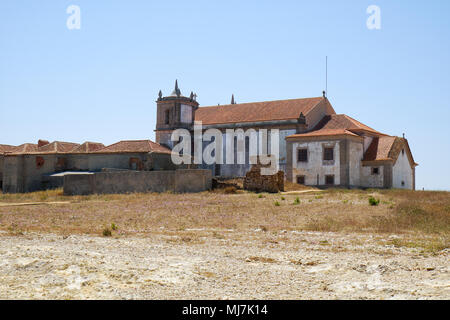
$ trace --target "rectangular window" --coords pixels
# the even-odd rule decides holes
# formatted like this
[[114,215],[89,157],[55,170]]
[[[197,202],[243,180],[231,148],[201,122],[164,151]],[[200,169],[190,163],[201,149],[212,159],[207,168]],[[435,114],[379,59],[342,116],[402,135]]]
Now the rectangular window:
[[297,176],[297,184],[299,184],[304,185],[305,183],[305,176],[303,175],[299,176]]
[[372,175],[378,175],[379,173],[379,167],[372,167]]
[[334,179],[334,175],[326,175],[325,178],[325,184],[328,185],[333,185],[335,184]]
[[324,149],[323,160],[327,161],[331,161],[334,160],[334,148],[332,147],[325,147]]
[[307,149],[298,149],[298,162],[307,162],[308,160],[308,158]]

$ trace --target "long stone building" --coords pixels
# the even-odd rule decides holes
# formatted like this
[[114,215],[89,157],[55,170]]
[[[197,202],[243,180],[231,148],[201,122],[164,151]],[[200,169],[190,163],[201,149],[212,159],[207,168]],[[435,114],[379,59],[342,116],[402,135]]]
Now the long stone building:
[[[193,91],[188,98],[182,95],[177,82],[173,91],[169,96],[163,96],[160,90],[157,102],[156,142],[171,149],[175,146],[171,138],[172,132],[177,129],[186,129],[193,132],[195,122],[201,122],[203,130],[214,128],[222,132],[225,142],[227,129],[279,130],[279,169],[284,171],[287,180],[307,185],[322,186],[391,188],[415,189],[415,164],[407,139],[388,135],[377,131],[344,114],[337,114],[325,94],[320,97],[236,104],[233,96],[230,105],[206,106],[200,108]],[[246,164],[228,164],[202,165],[211,169],[215,176],[231,177],[242,176],[250,169],[249,152],[246,144]],[[265,140],[258,136],[258,146],[262,153],[271,153],[271,139]],[[230,152],[236,153],[236,143]],[[223,154],[227,152],[223,142]]]
[[175,169],[170,158],[171,151],[149,140],[142,140],[122,141],[105,147],[102,143],[88,142],[81,144],[55,141],[51,143],[40,139],[37,145],[29,143],[17,147],[0,145],[0,185],[4,193],[27,192],[62,186],[64,173],[73,174],[79,172],[96,172],[107,169],[117,169],[138,171],[169,170]]
[[[174,92],[165,97],[160,90],[156,105],[156,143],[148,140],[121,141],[107,147],[100,143],[88,142],[81,144],[65,142],[39,140],[37,144],[28,143],[18,146],[0,145],[0,187],[3,192],[26,192],[61,186],[63,175],[79,172],[96,172],[106,169],[117,169],[138,171],[171,170],[183,168],[172,163],[171,154],[176,142],[171,140],[173,131],[181,128],[193,133],[195,124],[201,122],[203,132],[209,129],[216,129],[223,138],[223,155],[230,151],[236,159],[238,150],[235,136],[230,138],[226,133],[228,129],[235,129],[262,131],[266,129],[268,134],[256,136],[258,153],[273,154],[276,143],[272,147],[272,131],[276,130],[279,134],[275,141],[279,145],[277,168],[284,171],[286,180],[306,185],[329,187],[336,186],[347,187],[415,189],[415,163],[407,140],[403,137],[391,136],[377,131],[344,114],[337,114],[325,94],[320,97],[236,104],[233,96],[230,104],[200,107],[193,92],[187,97],[182,95],[176,81]],[[212,175],[231,178],[244,176],[251,168],[248,140],[244,140],[244,163],[201,163],[197,167],[212,170]],[[227,150],[227,139],[233,139],[232,150]],[[202,141],[205,146],[210,142]]]

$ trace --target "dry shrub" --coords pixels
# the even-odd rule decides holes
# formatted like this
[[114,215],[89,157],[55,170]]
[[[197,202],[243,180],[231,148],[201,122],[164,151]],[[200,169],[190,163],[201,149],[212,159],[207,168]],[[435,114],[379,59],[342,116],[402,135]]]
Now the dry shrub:
[[284,180],[284,188],[286,192],[289,191],[297,191],[310,190],[314,189],[315,190],[319,190],[318,188],[310,186],[301,185],[296,183],[290,182],[286,180],[285,182]]
[[365,227],[363,221],[360,221],[353,217],[334,217],[326,215],[321,217],[310,218],[303,228],[304,230],[313,231],[328,232],[351,231],[361,231]]
[[8,230],[8,234],[12,236],[19,236],[24,235],[23,231],[20,226],[19,227],[16,223],[12,223],[7,229]]
[[232,186],[227,186],[229,187],[224,188],[224,193],[227,194],[236,194],[237,192],[237,191],[236,187]]
[[59,188],[55,189],[34,192],[28,193],[22,193],[4,194],[0,192],[0,202],[4,202],[9,203],[14,202],[18,203],[25,202],[36,202],[53,201],[57,201],[68,200],[71,198],[63,196],[63,188]]
[[[281,204],[280,195],[256,194],[238,190],[236,195],[227,195],[222,191],[193,194],[148,193],[100,195],[64,197],[60,195],[61,190],[51,190],[47,192],[49,201],[71,200],[65,204],[7,207],[0,207],[1,222],[0,230],[6,230],[14,223],[17,227],[7,231],[16,233],[22,232],[46,232],[62,234],[91,234],[102,235],[102,227],[107,225],[114,235],[112,223],[120,228],[121,234],[131,235],[177,231],[178,236],[182,230],[191,228],[213,230],[233,229],[239,232],[253,230],[259,226],[262,231],[296,230],[393,233],[413,234],[420,238],[437,236],[448,239],[450,231],[450,192],[415,192],[400,190],[381,190],[373,191],[334,189],[324,191],[322,201],[315,200],[315,194],[305,194],[300,197],[302,205],[288,205],[294,203],[297,196],[285,195],[286,205],[278,206],[273,205],[276,200]],[[0,202],[38,202],[41,192],[22,194],[0,194]],[[204,241],[198,238],[200,231],[195,231],[192,235],[182,231],[182,236],[187,236],[191,241],[178,240],[183,243],[195,243]],[[370,194],[381,200],[379,206],[369,206],[367,200]],[[345,204],[343,200],[348,200],[353,205]]]
[[395,213],[385,222],[400,230],[413,230],[431,234],[443,234],[450,235],[450,201],[447,203],[429,202],[425,202],[422,200],[409,200],[399,203],[395,209]]
[[426,253],[436,254],[445,249],[450,248],[450,243],[449,239],[441,238],[434,238],[430,239],[423,240],[417,239],[392,239],[387,243],[396,247],[403,247],[419,249]]
[[383,214],[368,216],[362,212],[358,215],[338,216],[328,214],[318,217],[310,218],[304,229],[316,231],[367,231],[383,233],[395,233],[416,232],[434,235],[444,235],[448,237],[450,233],[450,198],[448,193],[440,194],[438,193],[420,194],[417,198],[415,193],[393,191],[396,196],[403,195],[398,203],[391,212],[380,212]]

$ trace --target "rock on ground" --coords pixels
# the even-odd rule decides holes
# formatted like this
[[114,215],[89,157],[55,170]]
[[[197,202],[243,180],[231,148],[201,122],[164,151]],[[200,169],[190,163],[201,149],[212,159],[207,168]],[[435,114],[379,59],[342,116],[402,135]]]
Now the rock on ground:
[[329,233],[283,231],[277,234],[255,230],[235,237],[232,230],[216,231],[216,236],[194,241],[183,241],[183,237],[160,234],[154,234],[144,237],[125,237],[121,238],[74,235],[67,237],[49,234],[26,234],[22,236],[11,236],[1,232],[0,263],[0,299],[450,299],[450,281],[448,251],[434,256],[421,254],[417,249],[391,247],[370,235],[349,235]]

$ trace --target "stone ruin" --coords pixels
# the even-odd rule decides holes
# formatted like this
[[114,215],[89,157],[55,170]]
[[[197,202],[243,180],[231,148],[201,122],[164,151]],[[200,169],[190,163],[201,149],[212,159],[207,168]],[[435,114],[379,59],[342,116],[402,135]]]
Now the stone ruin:
[[262,192],[276,193],[284,190],[284,171],[279,171],[272,175],[261,175],[261,168],[267,167],[260,164],[254,164],[251,168],[246,174],[243,185],[244,189],[249,191]]

